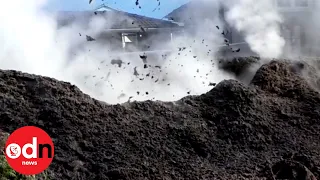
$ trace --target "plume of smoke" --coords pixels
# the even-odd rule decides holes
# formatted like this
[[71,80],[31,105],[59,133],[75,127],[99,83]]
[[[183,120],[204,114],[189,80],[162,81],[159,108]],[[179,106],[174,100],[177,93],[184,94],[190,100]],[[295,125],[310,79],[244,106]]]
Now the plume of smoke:
[[[55,40],[54,32],[56,28],[53,19],[46,18],[46,16],[39,10],[45,2],[43,1],[35,0],[33,1],[5,1],[3,5],[0,8],[0,38],[1,42],[0,55],[0,65],[2,69],[14,69],[39,74],[56,77],[62,69],[64,62],[65,49],[63,45],[60,46]],[[14,13],[11,9],[15,9]]]
[[229,9],[226,13],[226,21],[233,26],[244,35],[246,41],[250,46],[251,49],[263,58],[276,58],[282,55],[283,48],[285,44],[285,40],[281,37],[280,32],[279,25],[282,21],[281,15],[277,11],[274,7],[273,1],[269,0],[230,0],[226,1],[223,1],[224,5]]
[[[125,102],[131,96],[136,100],[145,100],[150,99],[170,101],[178,99],[189,94],[200,94],[210,90],[209,82],[217,83],[226,78],[234,78],[218,70],[214,63],[213,55],[216,50],[216,45],[221,42],[220,33],[213,30],[217,22],[210,20],[206,20],[198,22],[199,27],[192,36],[178,36],[174,42],[157,43],[164,48],[172,51],[165,59],[157,61],[148,58],[148,64],[152,67],[144,68],[144,64],[140,58],[141,53],[125,55],[120,55],[115,47],[115,42],[107,43],[98,40],[101,33],[119,19],[111,17],[107,18],[95,17],[91,19],[79,18],[91,23],[87,26],[81,22],[74,23],[59,29],[55,15],[46,13],[40,9],[46,4],[45,0],[18,0],[14,1],[4,1],[0,9],[0,38],[1,42],[0,53],[0,69],[13,69],[35,74],[48,76],[75,84],[83,91],[93,97],[111,104]],[[123,63],[121,67],[115,64],[111,64],[111,59],[121,58]],[[85,35],[93,36],[97,41],[87,42]],[[182,52],[178,51],[178,47],[188,47]],[[153,67],[160,64],[161,69]],[[134,71],[138,71],[139,75],[135,76]],[[205,38],[206,44],[201,40]],[[11,9],[15,9],[14,14]]]

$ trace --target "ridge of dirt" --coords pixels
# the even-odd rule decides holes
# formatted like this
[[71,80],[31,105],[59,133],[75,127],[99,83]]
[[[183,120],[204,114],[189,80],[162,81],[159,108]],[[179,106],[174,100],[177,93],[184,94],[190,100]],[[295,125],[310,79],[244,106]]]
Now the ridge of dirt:
[[[313,180],[320,177],[320,95],[314,86],[302,76],[303,72],[311,67],[297,63],[278,60],[262,66],[257,72],[249,86],[243,84],[235,80],[226,80],[221,82],[209,92],[199,96],[189,96],[175,102],[161,102],[157,101],[133,102],[120,105],[108,105],[91,98],[69,83],[57,81],[51,78],[38,76],[15,71],[0,71],[0,129],[9,133],[22,126],[33,125],[44,129],[53,139],[55,146],[55,157],[49,169],[50,175],[53,179],[162,179],[304,179]],[[314,78],[317,77],[316,71],[310,71]]]

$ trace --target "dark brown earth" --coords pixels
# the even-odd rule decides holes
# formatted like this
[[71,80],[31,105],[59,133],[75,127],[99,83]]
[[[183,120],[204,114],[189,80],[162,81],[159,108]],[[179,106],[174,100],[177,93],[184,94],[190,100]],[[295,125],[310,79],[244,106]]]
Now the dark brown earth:
[[303,180],[320,179],[320,93],[316,90],[317,82],[316,70],[308,71],[314,81],[306,81],[302,76],[311,66],[286,62],[274,61],[259,68],[249,86],[234,80],[227,80],[220,83],[209,92],[200,96],[192,96],[186,97],[176,102],[168,103],[147,101],[127,103],[122,105],[108,105],[95,100],[84,94],[76,87],[68,83],[57,81],[53,79],[14,71],[0,71],[0,129],[9,133],[22,126],[33,125],[44,129],[53,138],[55,145],[55,156],[49,171],[53,179],[107,179],[111,180],[120,179],[130,179],[134,180],[145,179],[241,179],[299,179]]

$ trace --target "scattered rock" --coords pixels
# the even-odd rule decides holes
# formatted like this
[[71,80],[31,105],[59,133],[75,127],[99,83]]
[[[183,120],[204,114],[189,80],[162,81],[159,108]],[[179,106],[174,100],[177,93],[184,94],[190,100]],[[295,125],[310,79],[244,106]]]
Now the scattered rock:
[[90,36],[86,35],[86,40],[89,41],[95,41],[95,39]]
[[134,67],[134,76],[139,76],[139,73],[137,71],[137,67]]
[[140,57],[143,61],[144,64],[148,63],[147,62],[147,56],[145,55],[140,55]]
[[120,59],[112,59],[111,62],[112,65],[116,65],[114,64],[118,65],[119,69],[122,65],[123,64],[125,63]]

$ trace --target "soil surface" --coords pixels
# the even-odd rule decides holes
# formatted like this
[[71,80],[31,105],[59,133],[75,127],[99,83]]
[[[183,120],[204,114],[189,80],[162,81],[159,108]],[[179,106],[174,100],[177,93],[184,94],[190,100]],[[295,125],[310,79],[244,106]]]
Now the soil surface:
[[[5,132],[11,133],[17,128],[28,125],[36,126],[44,129],[53,139],[55,146],[55,157],[49,168],[49,174],[52,179],[83,179],[136,180],[157,179],[161,180],[182,179],[286,179],[313,180],[320,178],[320,95],[317,89],[318,83],[316,71],[306,64],[280,61],[271,61],[259,69],[248,86],[235,80],[228,80],[221,82],[209,92],[200,96],[188,96],[178,101],[165,103],[156,101],[134,102],[117,105],[108,105],[91,98],[69,83],[58,81],[50,78],[33,75],[15,71],[0,71],[0,129]],[[310,79],[303,78],[306,73]]]

